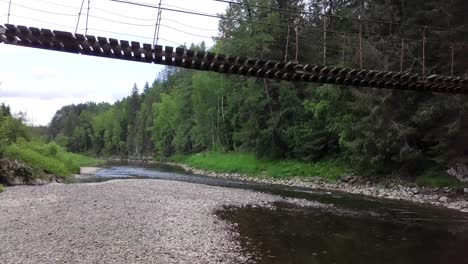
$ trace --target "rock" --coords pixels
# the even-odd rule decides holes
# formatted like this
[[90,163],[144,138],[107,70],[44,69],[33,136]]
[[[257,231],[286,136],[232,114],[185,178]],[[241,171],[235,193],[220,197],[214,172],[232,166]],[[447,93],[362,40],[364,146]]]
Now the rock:
[[466,213],[468,213],[468,208],[464,208],[466,209],[461,210],[461,212]]
[[103,168],[97,167],[80,167],[80,174],[85,175],[93,175],[102,170],[103,170]]
[[341,182],[346,183],[352,184],[356,182],[358,179],[357,177],[350,175],[344,175],[346,176],[342,176],[340,179]]
[[468,194],[468,188],[464,188],[464,193]]
[[8,185],[19,184],[31,184],[35,181],[32,168],[23,163],[16,160],[0,159],[0,182]]
[[446,171],[447,173],[448,174],[455,177],[459,180],[463,182],[468,182],[468,166],[465,164],[459,163],[455,163]]
[[439,198],[439,201],[442,202],[447,202],[448,201],[448,197],[444,196],[443,196]]

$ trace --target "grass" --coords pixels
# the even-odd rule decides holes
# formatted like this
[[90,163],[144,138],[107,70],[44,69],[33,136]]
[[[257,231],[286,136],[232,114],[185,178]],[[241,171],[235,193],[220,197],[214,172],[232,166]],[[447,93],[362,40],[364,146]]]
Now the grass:
[[4,189],[3,185],[0,184],[0,193],[4,191]]
[[6,147],[4,154],[7,158],[19,160],[29,165],[37,172],[44,172],[56,175],[64,178],[69,175],[76,173],[79,173],[80,166],[88,166],[101,164],[103,162],[94,158],[82,155],[68,152],[57,144],[52,142],[47,144],[38,141],[34,142],[19,141],[21,142]]
[[460,187],[467,186],[467,184],[464,184],[454,177],[447,174],[443,171],[435,170],[429,170],[422,174],[423,175],[417,177],[415,183],[419,186],[432,187],[436,188],[445,187]]
[[[353,172],[346,163],[338,160],[322,160],[315,162],[306,162],[290,160],[272,160],[258,159],[254,154],[235,152],[205,152],[189,155],[175,155],[171,157],[171,160],[188,165],[194,168],[223,173],[239,173],[254,177],[267,177],[271,178],[284,179],[297,176],[302,178],[315,177],[319,177],[330,182],[338,180],[342,176]],[[429,169],[423,174],[417,177],[415,183],[419,186],[423,186],[436,188],[445,187],[468,187],[468,183],[462,183],[455,178],[447,174],[442,170]]]
[[343,162],[334,160],[326,160],[314,162],[306,162],[290,160],[271,160],[257,159],[254,154],[234,152],[206,152],[190,155],[177,155],[170,158],[177,162],[183,163],[195,168],[224,173],[239,173],[257,177],[268,177],[282,179],[296,176],[303,177],[319,177],[329,181],[337,181],[342,175],[352,172]]

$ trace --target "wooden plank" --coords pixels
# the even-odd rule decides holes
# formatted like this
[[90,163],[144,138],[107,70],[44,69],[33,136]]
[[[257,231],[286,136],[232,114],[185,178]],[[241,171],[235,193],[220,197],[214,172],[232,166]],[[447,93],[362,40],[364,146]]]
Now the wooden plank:
[[162,62],[162,54],[163,56],[162,52],[163,48],[161,45],[155,45],[154,48],[154,63],[159,64],[163,63]]
[[298,64],[296,63],[291,61],[287,63],[286,63],[284,67],[284,69],[288,71],[292,71],[294,70],[296,65]]
[[290,73],[283,73],[283,75],[281,77],[282,80],[290,81],[292,77],[292,74]]
[[220,64],[218,70],[219,73],[227,73],[228,69],[229,71],[230,65],[226,64],[225,64]]
[[267,70],[265,73],[265,75],[266,77],[271,79],[274,78],[276,71],[277,70]]
[[242,66],[247,60],[247,58],[245,57],[240,56],[242,57],[237,57],[235,61],[235,63],[239,65],[240,66]]
[[264,60],[258,59],[257,61],[256,59],[255,66],[255,67],[260,68],[261,68],[265,67],[266,61]]
[[118,40],[117,39],[109,38],[108,40],[113,54],[114,59],[115,58],[121,58],[123,56],[121,47]]
[[346,77],[351,70],[346,68],[344,68],[337,74],[343,77]]
[[16,26],[11,24],[5,24],[5,27],[7,30],[5,34],[8,35],[12,35],[17,34],[19,30],[18,30]]
[[249,67],[247,66],[241,66],[239,69],[238,73],[242,74],[243,75],[247,75],[248,73]]
[[192,67],[193,59],[194,54],[195,56],[195,52],[192,50],[186,50],[185,53],[184,63],[184,67],[188,68]]
[[302,80],[302,78],[303,74],[299,73],[295,73],[293,75],[292,73],[292,77],[291,80],[296,81]]
[[103,55],[107,57],[113,57],[112,47],[109,42],[107,38],[98,36],[98,42],[103,51]]
[[342,68],[338,67],[335,67],[330,70],[331,74],[336,75],[340,74],[338,73],[341,72]]
[[55,39],[62,43],[64,51],[70,52],[73,53],[77,53],[81,50],[80,49],[75,38],[74,34],[70,33],[71,32],[59,31],[53,31],[54,35],[55,35]]
[[142,53],[140,43],[135,41],[133,41],[129,44],[131,44],[131,50],[133,54],[134,59],[138,61],[143,61],[142,58]]
[[22,36],[20,39],[19,44],[24,46],[28,47],[32,46],[32,42],[33,44],[32,39],[31,41],[28,37]]
[[275,66],[278,62],[274,60],[268,60],[265,65],[267,68],[271,68],[270,69],[275,67]]
[[319,74],[323,67],[318,65],[315,65],[312,70],[313,73],[318,74]]
[[30,31],[28,27],[20,25],[17,26],[17,27],[22,36],[26,37],[30,37],[32,36],[32,32]]
[[234,74],[238,74],[240,67],[237,65],[233,65],[229,68],[228,73]]
[[263,78],[265,76],[266,72],[266,70],[264,69],[259,68],[261,69],[256,68],[258,69],[255,74],[256,77]]
[[320,77],[316,75],[312,75],[310,76],[308,81],[311,82],[317,82],[319,78]]
[[123,54],[122,59],[131,60],[133,60],[132,53],[130,48],[130,44],[129,41],[124,40],[120,40],[120,44],[121,50]]
[[209,52],[207,52],[205,58],[206,61],[211,63],[214,59],[215,57],[215,53]]
[[282,62],[279,62],[275,64],[274,69],[280,71],[284,68],[286,64]]
[[313,71],[311,70],[315,67],[312,65],[306,64],[303,68],[303,70],[309,72],[309,73]]
[[321,74],[319,75],[328,75],[328,73],[329,73],[331,69],[330,68],[325,66],[325,67],[322,68],[319,73]]
[[152,45],[147,43],[144,43],[143,46],[143,48],[145,59],[146,62],[151,63],[153,60]]

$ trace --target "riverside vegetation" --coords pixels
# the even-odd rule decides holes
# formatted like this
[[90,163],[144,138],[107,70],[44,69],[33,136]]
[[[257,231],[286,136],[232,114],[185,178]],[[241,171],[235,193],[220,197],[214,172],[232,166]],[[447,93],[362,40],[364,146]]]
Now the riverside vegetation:
[[[360,88],[319,84],[293,83],[196,71],[166,67],[151,85],[146,83],[140,92],[136,84],[129,96],[113,104],[91,102],[66,106],[56,112],[48,129],[48,139],[73,152],[126,158],[153,157],[160,159],[172,158],[205,169],[224,171],[236,171],[275,177],[300,176],[307,177],[316,176],[336,181],[341,175],[352,173],[377,180],[395,177],[426,186],[463,186],[455,177],[465,177],[468,142],[468,102],[465,96]],[[290,0],[267,1],[252,0],[249,9],[239,5],[230,5],[224,14],[228,19],[219,22],[219,34],[211,51],[246,56],[280,60],[294,60],[290,55],[299,47],[298,60],[302,63],[322,63],[322,48],[310,44],[322,39],[324,34],[306,28],[326,26],[336,32],[358,30],[359,24],[352,20],[335,20],[326,17],[342,16],[391,21],[406,24],[422,24],[468,30],[464,19],[467,7],[465,1],[420,0],[410,1],[341,0],[337,1],[314,0],[310,1]],[[399,61],[401,47],[391,41],[402,38],[400,32],[404,31],[407,37],[417,38],[421,32],[416,28],[365,22],[363,26],[364,34],[380,35],[380,39],[364,38],[362,46],[363,63],[366,68],[399,71],[401,66],[409,73],[422,72],[421,47],[418,43],[405,43],[405,55],[401,65]],[[331,34],[327,36],[327,64],[359,68],[358,48],[356,35]],[[450,73],[450,55],[445,45],[430,45],[431,57],[426,66],[428,73]],[[444,31],[430,31],[430,42],[444,41],[450,36],[467,42],[468,36]],[[266,24],[298,25],[299,43],[288,42],[288,28],[270,26]],[[468,61],[459,60],[454,66],[454,72],[461,75],[468,67]],[[296,12],[280,12],[282,8],[298,11],[315,11],[306,15]],[[195,50],[206,50],[205,43],[188,47]],[[235,23],[237,18],[258,23]],[[466,56],[466,50],[457,50],[457,56]]]
[[[64,180],[70,175],[75,173],[79,173],[80,166],[89,165],[96,165],[102,162],[94,158],[68,152],[64,148],[53,142],[46,143],[45,135],[37,128],[29,128],[24,123],[24,115],[13,116],[10,111],[9,107],[2,104],[0,107],[0,183],[8,185],[22,183],[34,183],[47,181],[54,178]],[[0,184],[0,192],[4,189]]]

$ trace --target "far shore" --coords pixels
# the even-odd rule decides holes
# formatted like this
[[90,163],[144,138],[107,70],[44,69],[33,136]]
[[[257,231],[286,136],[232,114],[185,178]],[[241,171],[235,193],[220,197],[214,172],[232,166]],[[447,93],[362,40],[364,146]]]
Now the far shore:
[[[144,160],[144,161],[122,159],[122,161],[151,164],[161,164],[175,166],[181,168],[188,173],[213,177],[232,179],[261,183],[297,187],[334,191],[338,191],[380,198],[386,199],[407,201],[441,207],[456,210],[464,213],[468,213],[468,188],[437,188],[410,186],[400,182],[383,185],[369,182],[362,183],[355,177],[350,177],[334,182],[326,181],[318,177],[290,177],[286,179],[279,179],[266,176],[261,177],[237,173],[226,173],[197,169],[182,163]],[[82,175],[91,175],[96,173],[103,169],[99,167],[82,167],[80,171]],[[110,161],[116,161],[115,158]]]

